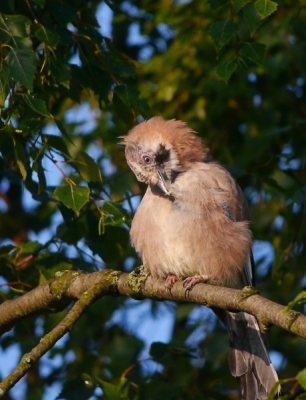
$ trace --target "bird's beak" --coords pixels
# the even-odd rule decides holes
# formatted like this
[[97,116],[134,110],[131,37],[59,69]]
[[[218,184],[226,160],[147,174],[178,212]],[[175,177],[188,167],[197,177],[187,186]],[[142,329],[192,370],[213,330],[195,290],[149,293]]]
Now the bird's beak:
[[168,179],[165,173],[159,170],[157,170],[158,178],[157,186],[158,186],[161,191],[162,191],[164,195],[169,196],[171,196],[169,191],[168,190],[166,186],[166,180],[168,180]]

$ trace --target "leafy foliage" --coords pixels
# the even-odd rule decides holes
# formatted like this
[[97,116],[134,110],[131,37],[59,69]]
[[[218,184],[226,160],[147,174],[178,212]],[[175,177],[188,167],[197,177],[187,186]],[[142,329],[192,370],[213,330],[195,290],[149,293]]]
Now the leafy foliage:
[[[21,295],[66,268],[91,272],[105,267],[128,271],[138,263],[137,256],[129,246],[128,227],[144,187],[135,181],[126,164],[117,137],[126,133],[137,121],[156,115],[184,120],[203,137],[213,156],[225,164],[238,181],[249,200],[258,271],[258,287],[263,295],[301,311],[304,305],[306,245],[305,202],[306,181],[305,176],[305,69],[306,13],[303,1],[277,3],[270,0],[218,0],[169,3],[163,0],[122,1],[46,0],[14,0],[0,3],[0,245],[1,296],[2,302]],[[210,314],[185,304],[176,307],[147,303],[142,304],[118,298],[103,298],[89,309],[61,345],[55,348],[28,374],[24,398],[42,398],[50,386],[60,384],[60,389],[52,398],[80,398],[131,399],[166,399],[238,398],[238,383],[229,374],[227,363],[228,338],[226,333]],[[284,387],[283,396],[289,399],[295,387],[305,388],[305,346],[302,340],[273,328],[270,335],[271,346]],[[1,340],[2,349],[9,351],[17,345],[23,355],[62,319],[64,312],[24,321]],[[149,330],[139,338],[144,316],[166,314],[175,321],[168,333],[169,343],[157,343],[151,347],[152,361],[146,349],[154,340],[154,332]],[[102,31],[107,22],[100,22],[101,15],[111,11],[112,40]],[[155,323],[154,330],[166,330],[166,323]]]

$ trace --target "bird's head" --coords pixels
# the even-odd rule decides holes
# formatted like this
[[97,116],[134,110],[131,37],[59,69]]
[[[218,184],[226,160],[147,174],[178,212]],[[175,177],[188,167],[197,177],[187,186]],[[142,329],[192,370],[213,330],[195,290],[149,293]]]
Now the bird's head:
[[125,145],[126,160],[138,180],[147,184],[153,187],[157,187],[164,195],[169,196],[169,187],[174,181],[178,174],[182,173],[191,167],[194,162],[202,162],[206,160],[208,149],[201,142],[200,138],[196,136],[194,131],[191,130],[184,122],[175,120],[165,120],[160,117],[155,117],[141,123],[135,127],[125,136],[119,137],[123,140],[119,143]]

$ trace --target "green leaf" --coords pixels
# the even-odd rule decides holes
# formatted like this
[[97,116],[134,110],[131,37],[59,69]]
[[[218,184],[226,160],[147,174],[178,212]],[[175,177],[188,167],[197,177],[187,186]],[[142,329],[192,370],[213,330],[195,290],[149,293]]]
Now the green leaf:
[[48,6],[47,7],[49,11],[54,19],[56,21],[62,26],[66,27],[67,23],[72,22],[77,18],[77,7],[79,6],[73,7],[73,4],[78,2],[71,2],[70,1],[71,5],[66,3],[70,3],[69,2],[61,0],[53,0],[47,2]]
[[41,244],[37,241],[29,241],[27,242],[23,242],[20,246],[18,250],[18,254],[21,255],[21,254],[24,255],[32,254],[36,252],[41,248]]
[[246,58],[255,63],[261,66],[262,66],[265,58],[266,52],[266,46],[262,44],[254,42],[250,43],[246,43],[240,50],[239,55]]
[[35,31],[35,36],[40,40],[50,46],[51,48],[56,49],[58,43],[60,38],[57,32],[54,31],[47,28],[42,25],[41,25],[39,29]]
[[77,165],[81,175],[87,182],[102,182],[101,170],[100,169],[98,165],[87,153],[82,151],[78,155],[75,159],[75,161]]
[[66,271],[71,270],[73,269],[73,265],[64,261],[61,262],[51,267],[47,268],[39,264],[40,262],[39,258],[37,261],[37,266],[47,280],[52,279],[57,271]]
[[21,49],[26,49],[31,51],[32,49],[32,41],[27,37],[19,37],[13,36],[15,37],[9,37],[6,43],[6,47],[9,48],[16,49],[14,50]]
[[224,81],[226,84],[233,73],[237,68],[237,63],[235,62],[226,62],[228,63],[223,63],[219,65],[216,69],[216,71],[219,77],[224,80]]
[[30,33],[30,27],[31,23],[29,19],[21,15],[8,15],[0,14],[0,41],[3,43],[9,43],[15,47],[19,47],[14,45],[15,39],[16,37],[21,38],[25,38],[29,37]]
[[8,255],[12,250],[16,249],[16,247],[12,245],[3,245],[5,246],[0,246],[0,258],[3,257],[9,256]]
[[24,95],[23,97],[25,102],[31,109],[37,113],[46,117],[50,116],[47,110],[45,102],[43,100],[36,98],[32,96]]
[[29,118],[25,118],[19,119],[19,124],[18,122],[19,128],[22,132],[23,131],[24,136],[35,133],[39,130],[41,129],[42,125],[41,117],[39,116],[38,115],[35,119],[32,114],[31,117],[29,114]]
[[248,3],[252,0],[232,0],[234,7],[234,8],[237,14],[247,3]]
[[[121,375],[118,385],[120,390],[121,396],[121,400],[132,398],[129,396],[130,386],[131,382],[126,378],[122,376]],[[138,398],[134,399],[137,400],[137,399]]]
[[11,74],[15,81],[25,86],[27,89],[32,90],[33,86],[33,82],[36,69],[36,63],[35,54],[32,50],[26,49],[19,49],[15,50],[12,47],[5,58],[5,61],[9,69]]
[[14,51],[21,49],[25,49],[33,53],[32,45],[33,46],[29,36],[30,32],[30,22],[27,18],[20,15],[0,15],[0,42],[5,43],[6,47]]
[[297,374],[297,379],[298,381],[305,390],[306,388],[306,368],[304,369]]
[[14,44],[12,47],[16,49],[26,49],[32,51],[32,49],[33,45],[31,40],[29,39],[31,38],[26,38],[14,37]]
[[82,19],[82,24],[88,26],[99,29],[100,27],[100,25],[95,15],[90,8],[86,7],[82,7],[81,9],[80,16],[81,21]]
[[43,166],[42,165],[41,160],[38,164],[37,174],[38,178],[38,192],[39,194],[45,192],[46,188],[46,180]]
[[103,398],[106,400],[122,400],[121,394],[120,387],[105,381],[99,379],[99,382],[102,388],[103,392]]
[[152,357],[156,359],[160,358],[167,353],[177,356],[179,356],[191,358],[195,358],[195,354],[193,354],[195,350],[194,348],[191,348],[183,346],[175,346],[171,345],[161,342],[153,342],[151,345],[149,352]]
[[70,97],[75,101],[79,103],[83,100],[81,100],[83,89],[89,94],[90,92],[89,90],[95,85],[92,81],[92,74],[88,72],[89,68],[86,68],[86,63],[83,69],[75,65],[70,65],[70,69],[71,77],[69,84],[70,93]]
[[51,63],[51,72],[52,74],[60,84],[69,89],[70,85],[71,74],[70,69],[71,66],[63,59],[57,57],[56,62]]
[[[74,214],[70,221],[67,222],[58,226],[58,235],[62,241],[67,243],[76,245],[82,238],[87,235],[89,229],[93,229],[92,225],[90,228],[89,228],[86,217],[76,218]],[[61,213],[64,208],[63,204],[61,208],[60,207]],[[64,207],[72,213],[73,211]]]
[[244,17],[249,28],[251,35],[252,35],[256,32],[259,27],[261,23],[261,18],[254,4],[255,3],[248,3],[244,8]]
[[94,394],[95,387],[91,383],[89,378],[83,378],[83,374],[79,374],[74,378],[66,380],[64,384],[61,392],[56,398],[56,400],[82,400],[91,398]]
[[13,138],[13,139],[15,154],[17,162],[18,165],[23,179],[26,179],[27,175],[28,159],[25,152],[23,145],[20,143],[21,142],[14,137]]
[[3,68],[0,72],[0,106],[2,106],[3,108],[6,99],[8,95],[10,87],[9,84],[9,72],[8,68]]
[[66,140],[70,142],[70,143],[74,145],[74,144],[69,135],[65,127],[62,122],[55,118],[54,119],[54,120],[58,128]]
[[297,305],[303,304],[306,303],[306,291],[302,291],[290,302],[289,302],[284,311],[284,314],[287,313]]
[[103,217],[102,221],[103,225],[108,225],[119,226],[124,223],[130,224],[130,218],[128,213],[122,206],[115,202],[105,201],[102,206],[101,209],[103,216]]
[[222,6],[229,3],[229,0],[209,0],[210,7],[214,10],[220,7],[221,6]]
[[137,100],[139,96],[139,92],[135,87],[128,85],[118,85],[117,87],[116,85],[115,91],[125,104],[126,104],[130,106],[131,105]]
[[109,95],[112,90],[113,87],[115,82],[111,79],[111,77],[105,74],[101,74],[101,70],[95,67],[91,67],[92,84],[92,88],[96,94],[98,94],[101,100],[103,100],[107,105],[110,101],[110,97]]
[[306,400],[306,393],[304,393],[295,398],[295,400]]
[[170,345],[166,343],[160,342],[153,342],[150,347],[149,354],[154,358],[159,358],[163,355],[167,353],[169,350]]
[[78,214],[81,209],[89,200],[90,191],[88,187],[82,186],[64,185],[66,186],[61,186],[57,188],[54,192],[56,196],[66,207],[70,208]]
[[122,101],[120,97],[116,95],[117,96],[113,96],[112,101],[115,114],[120,115],[120,117],[128,126],[132,126],[134,124],[135,116],[132,108]]
[[276,251],[272,267],[272,274],[274,275],[278,274],[280,269],[283,264],[284,260],[284,252],[283,250],[278,248]]
[[129,61],[118,51],[111,47],[111,44],[109,44],[110,50],[101,50],[94,52],[98,57],[102,57],[103,60],[111,71],[116,74],[123,78],[130,78],[134,77],[136,72],[136,68],[134,64]]
[[262,20],[263,19],[264,19],[276,11],[278,4],[275,2],[271,0],[258,0],[255,2],[255,6]]
[[279,392],[279,388],[281,383],[281,381],[279,381],[275,383],[272,387],[268,396],[268,399],[266,400],[274,400],[276,398],[276,394]]
[[68,147],[67,146],[64,140],[60,136],[52,135],[48,135],[44,134],[42,135],[45,142],[46,143],[51,147],[59,151],[65,155],[69,155]]
[[235,35],[238,30],[238,27],[236,23],[235,23],[231,20],[226,20],[224,21],[220,21],[215,23],[211,25],[210,30],[210,34],[215,44],[219,51],[234,35]]

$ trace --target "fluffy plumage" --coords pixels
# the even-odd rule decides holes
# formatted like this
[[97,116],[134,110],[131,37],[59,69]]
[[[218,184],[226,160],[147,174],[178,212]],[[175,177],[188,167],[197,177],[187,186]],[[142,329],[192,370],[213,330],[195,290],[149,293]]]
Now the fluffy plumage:
[[[166,286],[170,289],[177,279],[184,279],[184,285],[188,291],[198,282],[208,282],[235,288],[241,288],[252,283],[252,257],[251,248],[252,236],[249,228],[247,204],[239,187],[228,171],[208,157],[208,150],[201,142],[200,138],[183,122],[174,120],[166,121],[159,117],[155,117],[138,125],[120,142],[126,146],[126,159],[138,180],[148,184],[148,188],[134,217],[130,233],[132,244],[141,256],[144,265],[154,277],[164,278]],[[229,313],[222,310],[215,310],[227,327],[231,338],[231,345],[229,361],[232,374],[241,378],[243,400],[266,399],[269,391],[277,380],[277,376],[269,357],[263,341],[263,334],[255,317],[244,313]]]

